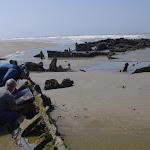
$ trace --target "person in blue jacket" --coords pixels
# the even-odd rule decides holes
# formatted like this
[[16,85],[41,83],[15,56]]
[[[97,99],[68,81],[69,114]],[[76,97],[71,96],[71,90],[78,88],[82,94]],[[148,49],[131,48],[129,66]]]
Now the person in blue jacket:
[[28,71],[25,69],[24,69],[22,65],[6,64],[1,64],[0,67],[0,87],[4,86],[7,80],[12,78],[17,81],[19,79],[27,79],[29,75],[29,71]]

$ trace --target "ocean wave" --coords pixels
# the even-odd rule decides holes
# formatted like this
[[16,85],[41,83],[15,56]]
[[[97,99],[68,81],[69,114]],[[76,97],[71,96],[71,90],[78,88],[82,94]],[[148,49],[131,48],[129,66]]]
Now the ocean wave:
[[142,34],[107,34],[91,35],[78,35],[62,36],[46,36],[32,37],[28,37],[12,38],[3,38],[0,40],[7,40],[14,41],[12,40],[17,41],[15,40],[20,41],[40,41],[38,40],[46,41],[53,40],[51,41],[56,40],[64,40],[77,41],[97,39],[105,39],[112,38],[110,39],[123,38],[128,38],[133,39],[146,38],[150,39],[150,33],[144,33]]

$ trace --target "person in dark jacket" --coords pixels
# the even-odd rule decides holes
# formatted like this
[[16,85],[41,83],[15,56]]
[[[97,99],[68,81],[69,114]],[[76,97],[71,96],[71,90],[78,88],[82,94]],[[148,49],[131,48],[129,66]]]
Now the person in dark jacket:
[[4,64],[0,65],[0,87],[4,86],[7,80],[12,78],[17,81],[19,79],[27,79],[29,75],[29,71],[28,71],[25,69],[24,69],[22,65],[5,64]]

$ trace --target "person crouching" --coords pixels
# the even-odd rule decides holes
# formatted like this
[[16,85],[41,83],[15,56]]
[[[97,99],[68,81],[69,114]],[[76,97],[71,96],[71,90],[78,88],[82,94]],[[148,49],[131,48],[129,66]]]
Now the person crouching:
[[14,97],[12,93],[13,93],[17,85],[16,81],[13,79],[9,79],[8,81],[7,79],[5,86],[0,88],[0,121],[2,121],[10,123],[16,120],[19,115],[18,111],[22,110],[25,106],[26,105],[18,106],[16,105]]

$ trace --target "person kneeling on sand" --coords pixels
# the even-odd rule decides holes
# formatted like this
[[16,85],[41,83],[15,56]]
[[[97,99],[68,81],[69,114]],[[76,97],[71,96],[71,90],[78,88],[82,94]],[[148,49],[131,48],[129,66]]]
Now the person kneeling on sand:
[[13,94],[12,94],[15,89],[17,84],[15,80],[13,79],[9,79],[8,81],[7,79],[5,86],[0,88],[0,121],[8,123],[12,124],[10,123],[12,123],[16,120],[19,115],[19,112],[18,111],[22,110],[28,105],[17,106],[15,102],[15,100]]
[[23,79],[27,79],[29,76],[29,71],[25,69],[24,68],[22,65],[6,64],[2,64],[1,66],[0,64],[0,87],[4,86],[7,80],[12,78],[16,80],[16,81],[20,79],[22,80]]

